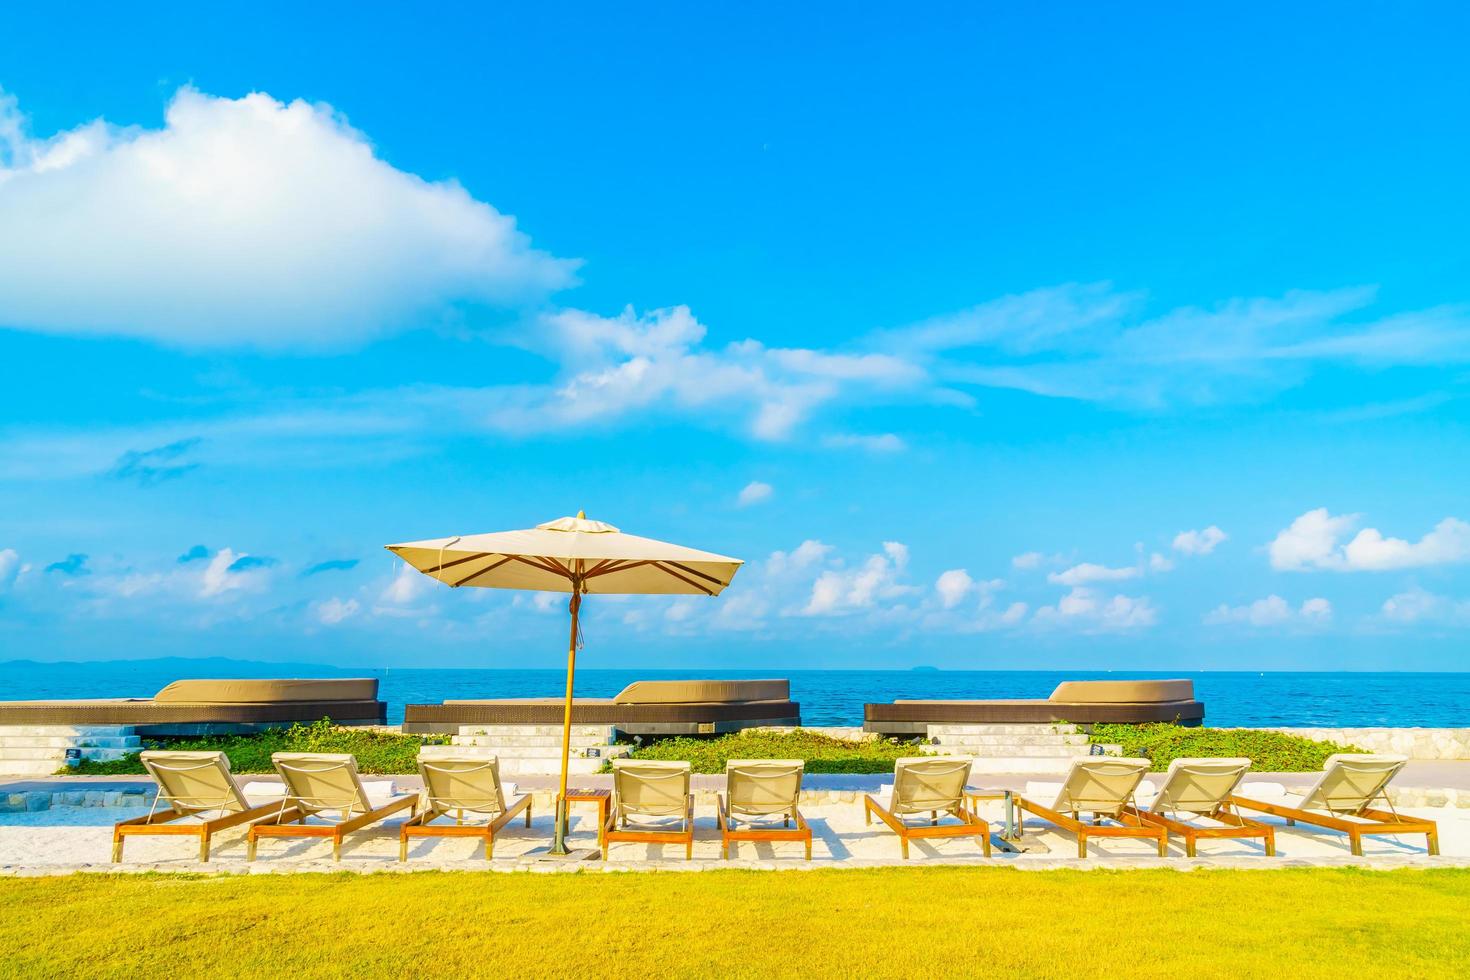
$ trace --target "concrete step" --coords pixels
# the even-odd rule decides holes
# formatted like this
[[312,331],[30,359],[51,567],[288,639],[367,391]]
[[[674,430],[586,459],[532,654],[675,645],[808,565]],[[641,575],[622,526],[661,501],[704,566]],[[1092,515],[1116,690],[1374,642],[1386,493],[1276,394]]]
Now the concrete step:
[[98,736],[131,736],[135,734],[135,726],[115,725],[0,725],[0,739],[12,736],[62,736],[66,737],[79,736],[87,737]]
[[129,749],[135,751],[142,749],[141,738],[134,736],[0,736],[0,746],[19,748],[36,748],[63,749],[76,747]]
[[[510,760],[540,760],[548,763],[554,760],[559,767],[562,752],[559,746],[531,747],[497,746],[473,746],[477,753],[493,754],[503,762]],[[602,745],[580,748],[572,747],[571,758],[590,758],[605,759],[627,755],[632,746],[615,746]]]
[[972,769],[971,784],[981,786],[986,785],[986,777],[992,775],[1018,773],[1025,774],[1046,774],[1063,775],[1070,770],[1074,757],[997,757],[977,759]]
[[[488,725],[460,726],[458,736],[526,737],[551,736],[560,739],[563,733],[562,725]],[[573,738],[601,738],[610,740],[613,736],[613,727],[596,725],[574,725],[570,728]]]
[[[556,736],[453,736],[453,745],[535,747],[553,746],[559,749],[563,741],[559,732]],[[610,744],[610,740],[574,736],[569,743],[574,746],[598,746]]]
[[[0,761],[17,760],[53,760],[57,768],[64,763],[66,756],[66,749],[47,748],[17,747],[0,744]],[[128,749],[80,748],[82,758],[98,761],[111,761],[130,754]]]
[[[526,775],[554,775],[560,772],[560,756],[548,765],[548,760],[526,759],[501,759],[499,769],[503,778]],[[568,770],[570,774],[586,775],[600,772],[604,759],[575,758],[569,759]]]
[[64,760],[6,760],[0,759],[0,777],[27,776],[49,776],[64,768]]
[[1051,734],[1074,734],[1078,732],[1077,726],[1069,724],[932,724],[927,727],[931,737],[942,734],[1005,735]]
[[930,740],[943,745],[1040,745],[1063,746],[1085,746],[1089,744],[1089,738],[1086,734],[1066,735],[989,735],[944,733]]
[[929,746],[929,751],[940,753],[958,755],[969,755],[978,758],[1030,758],[1063,757],[1067,758],[1084,757],[1091,754],[1086,746],[1010,745],[945,745]]

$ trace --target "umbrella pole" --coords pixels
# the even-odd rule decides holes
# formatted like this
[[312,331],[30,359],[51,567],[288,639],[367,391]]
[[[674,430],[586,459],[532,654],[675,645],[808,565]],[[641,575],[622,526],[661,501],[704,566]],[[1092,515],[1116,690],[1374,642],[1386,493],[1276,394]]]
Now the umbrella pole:
[[570,605],[571,621],[563,727],[563,740],[559,790],[556,805],[554,842],[549,854],[561,856],[567,854],[566,839],[568,819],[566,796],[567,790],[573,698],[573,690],[580,601],[580,583],[574,583]]

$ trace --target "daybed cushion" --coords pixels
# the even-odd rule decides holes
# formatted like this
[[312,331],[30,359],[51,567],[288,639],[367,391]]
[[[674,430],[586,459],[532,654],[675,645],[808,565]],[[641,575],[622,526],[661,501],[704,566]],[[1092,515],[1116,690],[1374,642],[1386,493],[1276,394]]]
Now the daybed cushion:
[[1194,700],[1192,680],[1184,679],[1162,680],[1072,681],[1061,682],[1048,698],[1048,702],[1075,704],[1149,703]]
[[156,703],[219,704],[254,704],[291,701],[371,701],[377,699],[378,683],[377,678],[334,678],[330,679],[198,679],[174,681],[158,692],[153,699]]

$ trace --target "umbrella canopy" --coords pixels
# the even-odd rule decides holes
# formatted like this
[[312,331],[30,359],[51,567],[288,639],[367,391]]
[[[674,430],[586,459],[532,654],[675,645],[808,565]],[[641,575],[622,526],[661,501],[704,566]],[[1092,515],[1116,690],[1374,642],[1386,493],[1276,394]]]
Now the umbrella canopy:
[[742,563],[737,559],[628,534],[611,525],[579,516],[543,523],[532,529],[468,535],[386,546],[416,569],[453,587],[467,586],[571,593],[578,578],[582,594],[657,594],[718,595],[729,583]]
[[567,781],[579,610],[583,594],[718,595],[732,580],[742,560],[623,533],[611,524],[588,520],[581,511],[575,518],[565,517],[524,530],[469,535],[389,545],[388,549],[419,571],[453,587],[482,587],[570,593],[571,622],[563,730],[563,749],[553,854],[565,855]]

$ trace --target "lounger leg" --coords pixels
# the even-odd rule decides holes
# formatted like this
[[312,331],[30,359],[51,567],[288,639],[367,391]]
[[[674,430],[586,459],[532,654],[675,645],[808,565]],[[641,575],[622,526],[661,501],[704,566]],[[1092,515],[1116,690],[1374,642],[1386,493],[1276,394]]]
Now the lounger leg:
[[258,839],[252,830],[248,837],[247,856],[247,860],[251,862],[256,860],[257,853]]
[[1087,836],[1084,834],[1078,834],[1078,858],[1087,858]]
[[1161,833],[1158,839],[1158,852],[1160,857],[1164,857],[1167,856],[1167,834],[1163,834]]
[[812,858],[812,839],[810,835],[804,839],[805,849],[805,859],[809,862]]
[[909,842],[907,836],[900,836],[901,850],[902,858],[906,860],[909,858]]
[[1186,855],[1192,859],[1197,856],[1197,839],[1191,835],[1186,837]]
[[1274,830],[1268,830],[1264,840],[1265,848],[1265,852],[1268,857],[1274,857],[1276,853],[1275,846],[1275,841]]
[[532,825],[532,804],[530,800],[528,800],[525,812],[525,826],[529,829]]
[[1427,831],[1427,851],[1430,856],[1436,856],[1440,854],[1437,830]]
[[199,859],[201,863],[207,863],[209,859],[210,839],[210,835],[206,832],[201,832],[200,839],[200,848]]
[[117,863],[121,861],[122,857],[124,842],[123,836],[115,832],[112,847],[112,862]]
[[458,809],[456,812],[456,826],[463,826],[463,809]]
[[486,861],[490,861],[493,856],[494,836],[492,832],[486,836],[484,850],[484,857]]
[[342,835],[339,833],[334,835],[333,840],[333,861],[341,861]]
[[1362,838],[1361,834],[1354,832],[1350,832],[1350,845],[1351,853],[1355,856],[1363,856],[1363,851]]
[[872,815],[871,810],[865,800],[864,807],[865,825],[871,825],[871,819]]
[[937,811],[931,811],[931,826],[937,826],[938,822],[937,815]]
[[406,835],[401,835],[400,839],[399,862],[406,862],[408,849],[408,839]]

